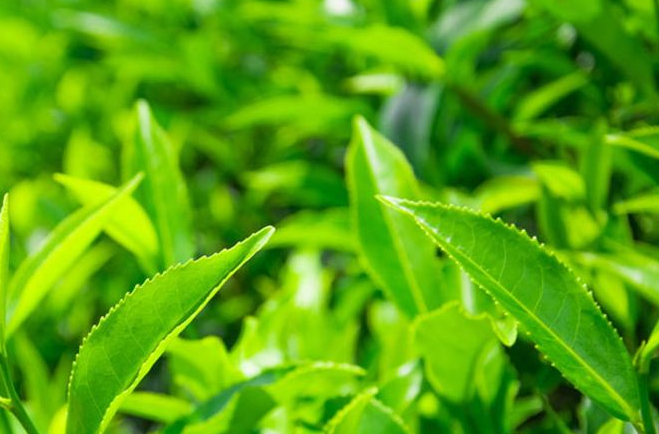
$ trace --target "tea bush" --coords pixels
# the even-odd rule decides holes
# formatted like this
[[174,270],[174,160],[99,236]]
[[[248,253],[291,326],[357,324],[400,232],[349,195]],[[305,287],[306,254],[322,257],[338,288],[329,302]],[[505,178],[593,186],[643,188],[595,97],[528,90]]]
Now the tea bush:
[[47,1],[19,0],[0,3],[0,192],[6,192],[0,214],[0,432],[12,434],[247,433],[656,434],[659,378],[654,360],[659,344],[659,106],[656,75],[659,46],[659,3],[648,0],[193,0]]

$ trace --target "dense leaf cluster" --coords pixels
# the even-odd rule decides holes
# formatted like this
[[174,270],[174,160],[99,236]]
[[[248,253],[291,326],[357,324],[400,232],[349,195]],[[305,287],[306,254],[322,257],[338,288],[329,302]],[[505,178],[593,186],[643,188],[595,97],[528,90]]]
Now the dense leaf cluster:
[[211,0],[17,1],[0,2],[0,190],[4,195],[0,216],[0,433],[57,434],[373,433],[538,434],[655,434],[659,385],[654,357],[659,345],[659,98],[655,76],[659,51],[659,4],[650,0]]

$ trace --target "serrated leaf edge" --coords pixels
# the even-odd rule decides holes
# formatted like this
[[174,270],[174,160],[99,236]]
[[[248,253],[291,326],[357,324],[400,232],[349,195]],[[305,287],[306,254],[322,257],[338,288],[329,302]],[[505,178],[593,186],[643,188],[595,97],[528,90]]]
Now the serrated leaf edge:
[[[401,205],[407,203],[417,206],[427,206],[433,208],[459,211],[475,216],[486,218],[503,228],[514,231],[518,234],[529,240],[543,252],[556,261],[573,277],[578,285],[582,288],[593,303],[597,311],[605,320],[624,347],[624,342],[611,322],[594,298],[593,293],[576,273],[567,265],[548,247],[534,236],[529,236],[525,229],[518,229],[515,225],[504,222],[499,217],[494,218],[488,213],[481,213],[466,207],[427,201],[415,201],[388,196],[378,195],[378,200],[390,207],[411,216],[428,235],[432,236],[427,224]],[[630,418],[633,422],[640,420],[640,412],[634,412],[625,399],[618,395],[599,374],[591,369],[586,363],[582,364],[598,379],[600,383],[606,385],[605,389],[609,390],[616,397],[616,401]],[[541,345],[534,343],[535,348],[541,352],[549,359],[552,366],[556,367],[555,363],[544,352]],[[570,380],[559,370],[562,376],[569,382],[580,388]],[[458,262],[451,253],[445,250],[454,261]],[[570,353],[575,354],[569,347],[563,345]],[[636,386],[636,394],[640,402],[640,395]],[[485,291],[489,293],[487,289],[479,285]],[[582,358],[574,356],[579,361]],[[557,342],[563,342],[559,338]],[[552,335],[555,334],[548,329]],[[530,335],[527,329],[526,334]]]
[[[228,248],[225,248],[211,255],[203,255],[197,258],[192,258],[183,263],[176,264],[146,279],[143,283],[135,285],[132,291],[125,294],[119,302],[112,306],[106,314],[102,316],[89,332],[82,340],[72,366],[67,387],[67,413],[70,400],[73,377],[77,371],[77,367],[80,351],[87,341],[104,322],[116,311],[121,307],[139,290],[157,280],[167,273],[184,268],[194,262],[214,257],[236,248],[246,243],[251,239],[262,233],[265,234],[248,255],[235,267],[234,272],[230,273],[214,287],[220,287],[245,263],[265,245],[274,232],[274,226],[267,226]],[[168,342],[172,336],[176,335],[180,326],[186,324],[185,320],[178,325],[158,343],[152,354],[156,354],[164,343]],[[106,410],[100,423],[98,432],[102,432],[104,427],[110,421],[106,420],[109,414]],[[131,388],[131,386],[115,397],[109,405],[108,409],[115,405],[116,401],[122,397],[125,392]],[[137,377],[141,374],[144,367],[151,359],[147,356],[147,360],[139,366]],[[206,303],[201,303],[202,309]],[[190,317],[195,317],[194,312]]]

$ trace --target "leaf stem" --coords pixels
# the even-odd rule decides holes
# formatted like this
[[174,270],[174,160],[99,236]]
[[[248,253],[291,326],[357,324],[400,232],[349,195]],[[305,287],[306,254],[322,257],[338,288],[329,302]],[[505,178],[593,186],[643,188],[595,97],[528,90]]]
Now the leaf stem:
[[23,427],[27,434],[39,434],[39,432],[23,406],[19,396],[12,382],[11,377],[8,360],[5,353],[0,353],[0,376],[1,376],[9,396],[10,397],[0,400],[0,406],[10,411]]

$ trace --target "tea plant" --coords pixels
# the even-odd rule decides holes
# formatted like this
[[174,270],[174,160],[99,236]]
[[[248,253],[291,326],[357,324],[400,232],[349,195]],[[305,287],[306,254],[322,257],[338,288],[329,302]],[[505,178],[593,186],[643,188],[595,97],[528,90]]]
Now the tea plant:
[[0,252],[0,433],[57,434],[371,433],[532,434],[656,434],[659,389],[656,355],[659,347],[659,140],[656,75],[659,34],[657,2],[596,0],[276,0],[70,2],[0,1]]

